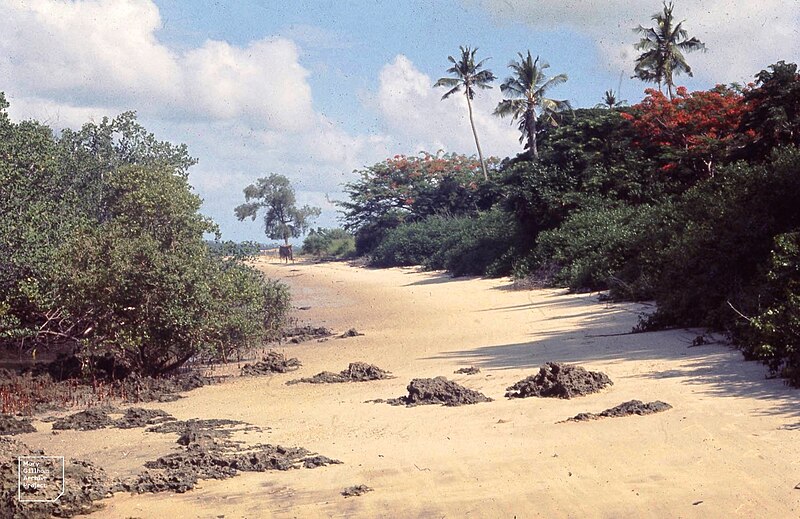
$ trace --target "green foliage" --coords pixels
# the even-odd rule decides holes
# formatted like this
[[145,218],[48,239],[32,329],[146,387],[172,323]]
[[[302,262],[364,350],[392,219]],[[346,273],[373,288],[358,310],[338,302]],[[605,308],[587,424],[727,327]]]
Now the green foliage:
[[516,218],[526,236],[533,240],[543,230],[554,228],[584,201],[585,196],[579,192],[580,179],[561,168],[540,162],[531,162],[525,161],[510,165],[504,172],[503,183],[505,195],[501,206]]
[[800,77],[796,64],[780,61],[757,74],[757,87],[745,92],[745,99],[748,109],[742,120],[741,130],[745,133],[751,133],[755,137],[744,149],[743,157],[754,158],[766,158],[772,149],[787,145],[800,146]]
[[800,387],[800,231],[794,231],[776,236],[762,295],[761,306],[756,317],[740,319],[737,335],[745,355],[751,358],[760,360],[769,366],[772,372],[787,378],[790,383]]
[[502,211],[493,211],[473,217],[455,217],[433,216],[421,221],[401,225],[387,233],[384,239],[371,255],[370,265],[381,267],[421,265],[428,269],[446,269],[456,276],[471,275],[502,275],[510,272],[512,257],[511,250],[516,231],[513,221]]
[[[356,235],[356,247],[359,254],[367,254],[377,247],[388,231],[403,223],[418,221],[437,214],[453,216],[476,214],[478,210],[491,206],[499,194],[492,180],[486,182],[481,179],[481,163],[473,158],[454,154],[434,155],[422,153],[418,156],[396,156],[359,171],[359,180],[344,185],[349,200],[336,203],[343,209],[345,228]],[[496,168],[497,160],[489,158],[487,164],[492,171]]]
[[767,265],[775,236],[800,228],[800,149],[788,148],[773,154],[768,162],[760,165],[736,164],[720,171],[718,175],[693,187],[678,203],[675,213],[681,217],[672,231],[673,237],[661,258],[662,270],[657,297],[659,308],[651,323],[655,326],[666,324],[701,325],[729,327],[736,316],[728,303],[748,314],[758,309],[759,272]]
[[349,233],[343,229],[339,229],[317,228],[316,230],[312,229],[306,237],[303,243],[302,253],[311,255],[318,258],[339,259],[345,259],[354,256],[356,251],[355,242],[355,238]]
[[[224,254],[224,246],[212,254],[202,235],[216,232],[215,224],[198,213],[201,202],[188,185],[188,169],[194,162],[183,147],[157,141],[128,114],[55,137],[49,128],[34,122],[12,123],[0,109],[0,343],[33,349],[56,345],[88,350],[92,353],[110,352],[141,373],[158,374],[176,368],[194,356],[227,357],[231,352],[255,344],[277,329],[289,308],[287,287],[267,280],[239,261],[240,255]],[[1,95],[0,106],[7,106]]]
[[263,210],[265,233],[269,239],[283,239],[286,245],[291,237],[298,238],[306,232],[315,218],[319,216],[321,212],[319,208],[306,205],[301,208],[296,207],[295,192],[289,181],[285,176],[277,174],[272,175],[258,179],[256,183],[248,186],[244,189],[245,203],[235,208],[235,214],[240,221],[248,217],[254,220],[260,210]]
[[426,266],[430,265],[430,259],[439,251],[440,247],[449,235],[453,234],[459,226],[464,224],[464,220],[447,217],[434,216],[424,220],[403,224],[387,232],[384,238],[370,256],[370,265],[378,267],[386,267],[420,265]]
[[585,289],[598,290],[614,288],[617,295],[632,298],[640,298],[652,295],[653,280],[642,274],[647,270],[643,262],[648,252],[668,238],[666,231],[670,223],[671,212],[664,206],[641,205],[590,209],[579,211],[573,214],[557,229],[541,232],[535,252],[536,268],[549,267],[555,272],[553,282],[574,289]]
[[444,268],[455,276],[476,275],[499,276],[508,275],[512,270],[514,258],[518,255],[515,245],[519,240],[517,228],[512,217],[500,210],[492,210],[471,218],[462,218],[463,222],[444,240],[436,254],[431,259],[430,264],[431,268]]

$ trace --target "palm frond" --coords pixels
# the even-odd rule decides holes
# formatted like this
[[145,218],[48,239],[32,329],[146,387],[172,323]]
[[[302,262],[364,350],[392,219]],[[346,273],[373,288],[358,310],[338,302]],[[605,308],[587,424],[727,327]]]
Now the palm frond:
[[443,87],[452,87],[461,83],[458,79],[452,78],[443,77],[443,78],[438,79],[436,83],[434,84],[434,88]]
[[441,100],[447,99],[447,98],[456,93],[460,92],[461,86],[460,84],[455,86],[448,91],[444,94],[442,95]]

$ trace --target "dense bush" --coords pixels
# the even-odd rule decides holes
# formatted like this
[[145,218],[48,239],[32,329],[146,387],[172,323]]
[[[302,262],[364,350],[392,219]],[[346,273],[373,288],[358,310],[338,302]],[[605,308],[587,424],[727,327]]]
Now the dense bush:
[[356,251],[355,238],[349,233],[343,229],[316,228],[311,230],[304,240],[301,252],[318,258],[335,259],[345,259],[354,256]]
[[[358,171],[359,179],[344,186],[350,199],[338,202],[343,214],[345,229],[355,234],[357,252],[362,255],[370,253],[378,246],[390,230],[404,223],[419,221],[431,216],[443,214],[453,216],[475,215],[478,211],[491,207],[500,194],[493,182],[483,180],[480,162],[475,158],[452,154],[431,154],[422,152],[417,156],[398,155]],[[489,158],[486,163],[494,177],[497,165],[497,159]]]
[[419,264],[431,268],[445,268],[455,273],[532,275],[575,289],[608,289],[618,298],[655,298],[658,308],[645,327],[707,326],[736,332],[749,356],[760,359],[797,382],[798,284],[794,281],[800,213],[800,122],[800,75],[795,64],[779,62],[756,75],[756,83],[692,92],[680,87],[670,98],[650,89],[643,101],[629,108],[577,110],[540,136],[540,160],[531,160],[526,153],[493,165],[489,181],[474,178],[477,166],[461,177],[440,157],[426,155],[412,160],[399,156],[362,171],[361,181],[346,186],[352,201],[343,204],[347,225],[356,232],[357,251],[372,254],[373,264],[381,266]]
[[71,348],[93,354],[110,352],[140,373],[159,374],[176,368],[194,356],[225,357],[235,350],[256,344],[278,327],[289,308],[287,288],[269,281],[239,261],[240,254],[223,254],[225,247],[216,247],[213,253],[202,237],[217,230],[215,224],[198,213],[201,202],[188,185],[188,169],[194,162],[183,147],[159,142],[136,123],[132,114],[84,126],[79,132],[66,130],[57,139],[46,126],[30,122],[12,123],[2,109],[6,106],[0,95],[0,293],[0,344],[35,350],[48,347]]
[[777,235],[793,231],[800,226],[800,152],[794,147],[773,152],[771,160],[764,164],[751,165],[738,163],[722,170],[715,177],[697,185],[683,196],[675,209],[680,221],[672,232],[673,238],[660,259],[662,271],[656,296],[659,308],[652,321],[653,325],[672,324],[729,327],[735,316],[730,304],[747,313],[757,311],[759,292],[759,273],[766,268]]
[[[415,265],[431,266],[431,258],[438,253],[447,237],[457,232],[459,227],[465,225],[465,220],[446,217],[435,216],[424,220],[401,225],[387,232],[384,238],[370,256],[370,265],[378,267],[408,266]],[[436,266],[442,267],[441,263],[437,263]]]
[[669,204],[659,206],[644,205],[589,209],[574,213],[557,229],[541,232],[534,254],[536,269],[548,267],[554,274],[553,283],[576,289],[599,290],[613,288],[616,295],[635,299],[652,296],[653,282],[643,264],[653,252],[657,253],[669,237],[668,230],[672,216]]
[[510,252],[516,236],[513,220],[502,211],[493,211],[473,217],[454,217],[434,216],[421,221],[402,225],[388,232],[385,238],[373,252],[370,263],[378,267],[420,265],[430,269],[446,269],[456,276],[471,275],[500,275],[510,273],[512,256]]
[[520,240],[515,222],[511,216],[499,210],[493,210],[479,214],[473,218],[462,218],[462,224],[456,227],[453,233],[446,238],[437,252],[431,259],[431,268],[444,268],[455,276],[474,275],[500,276],[510,274],[514,260],[518,253],[515,247]]
[[776,236],[775,247],[770,257],[769,267],[761,295],[760,307],[753,317],[741,315],[736,335],[746,356],[766,363],[773,373],[786,377],[793,385],[800,386],[800,230]]

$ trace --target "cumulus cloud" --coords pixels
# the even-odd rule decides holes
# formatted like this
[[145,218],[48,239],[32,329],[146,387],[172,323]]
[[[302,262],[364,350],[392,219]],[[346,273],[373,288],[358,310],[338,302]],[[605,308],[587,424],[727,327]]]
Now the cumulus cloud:
[[174,118],[190,116],[215,120],[248,117],[257,125],[284,130],[296,130],[310,125],[313,115],[311,90],[306,80],[309,73],[298,63],[298,49],[292,41],[282,38],[272,38],[256,41],[243,48],[224,42],[210,40],[200,47],[181,53],[175,52],[158,42],[155,33],[162,24],[157,6],[149,0],[89,0],[80,2],[0,0],[0,77],[9,78],[14,90],[68,104],[101,102],[110,107],[137,107],[142,114],[163,113],[166,108]]
[[[135,108],[143,125],[162,139],[184,143],[201,162],[190,171],[192,184],[205,201],[203,211],[215,218],[228,238],[258,238],[258,223],[238,223],[233,216],[233,207],[243,202],[242,189],[257,178],[272,173],[287,174],[295,185],[300,203],[326,202],[323,223],[334,224],[335,214],[324,193],[337,193],[353,170],[387,157],[389,141],[383,136],[351,135],[314,110],[308,71],[300,63],[301,49],[287,37],[268,37],[240,46],[211,39],[194,48],[175,50],[158,41],[157,32],[162,26],[159,10],[151,0],[89,0],[70,2],[51,0],[0,0],[0,76],[11,103],[10,114],[17,119],[36,118],[56,128],[74,127]],[[306,26],[302,31],[321,37]]]
[[263,126],[297,131],[312,124],[313,111],[311,90],[306,80],[308,73],[298,62],[298,50],[293,42],[280,38],[255,41],[242,49],[220,41],[207,41],[201,48],[190,50],[181,62],[187,105],[192,109],[216,119],[229,119],[239,117],[246,117]]
[[[393,146],[410,154],[420,151],[436,152],[441,149],[447,152],[457,152],[470,155],[477,154],[464,95],[456,94],[445,100],[440,100],[445,89],[433,89],[434,79],[418,70],[406,56],[398,55],[392,62],[384,66],[380,73],[378,90],[372,102],[382,115],[394,139]],[[507,120],[502,120],[491,114],[502,96],[497,85],[494,89],[477,91],[473,106],[475,124],[484,154],[499,156],[513,155],[521,151],[518,141],[519,135],[515,127]]]
[[[697,37],[707,45],[707,53],[693,53],[689,59],[696,77],[710,82],[723,83],[746,80],[769,65],[782,59],[792,61],[800,52],[800,2],[792,0],[678,0],[675,4],[674,14],[678,20],[687,19],[686,27],[691,35]],[[632,69],[636,55],[633,45],[639,38],[631,29],[639,25],[651,27],[651,15],[660,10],[660,2],[643,2],[639,0],[609,0],[597,1],[575,0],[542,0],[535,2],[524,0],[464,0],[467,4],[483,6],[499,23],[519,22],[541,29],[568,28],[593,38],[602,52],[609,70]]]
[[61,101],[81,101],[102,99],[163,97],[177,95],[175,88],[180,82],[180,69],[175,55],[156,41],[153,33],[162,25],[157,7],[153,3],[130,0],[99,0],[79,3],[44,0],[0,0],[0,76],[10,79],[16,87],[30,94],[48,95]]

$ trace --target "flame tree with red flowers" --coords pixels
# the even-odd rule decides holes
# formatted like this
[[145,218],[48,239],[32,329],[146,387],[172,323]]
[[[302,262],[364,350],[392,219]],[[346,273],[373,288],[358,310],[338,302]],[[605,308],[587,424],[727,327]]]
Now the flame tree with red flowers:
[[740,134],[739,127],[746,108],[743,94],[735,89],[719,85],[713,89],[688,93],[685,87],[678,87],[675,96],[671,99],[655,89],[646,89],[647,97],[621,116],[631,121],[639,136],[638,145],[652,153],[660,164],[661,170],[682,179],[696,180],[702,177],[712,177],[719,163],[727,158],[732,147],[740,145],[743,137],[751,137],[752,133]]

